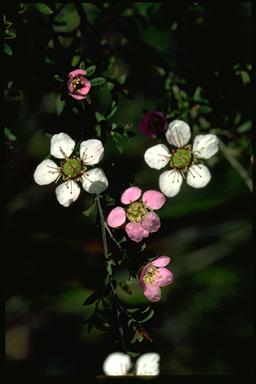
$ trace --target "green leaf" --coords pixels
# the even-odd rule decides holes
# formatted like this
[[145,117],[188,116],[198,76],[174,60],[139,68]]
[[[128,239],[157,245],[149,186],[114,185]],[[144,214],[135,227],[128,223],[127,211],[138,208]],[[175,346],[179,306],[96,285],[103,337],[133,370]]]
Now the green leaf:
[[108,120],[109,119],[116,113],[118,106],[117,108],[117,104],[114,100],[112,103],[111,111],[109,115],[108,115],[106,119]]
[[146,248],[146,243],[143,243],[141,246],[140,251],[143,252]]
[[90,80],[92,86],[99,86],[104,84],[106,80],[104,78],[100,77],[97,77]]
[[49,6],[44,3],[33,3],[33,6],[40,12],[46,15],[49,15],[53,13],[53,11]]
[[12,141],[16,141],[17,139],[17,137],[12,133],[10,129],[5,127],[4,130],[5,136],[6,136],[8,140]]
[[96,120],[98,123],[105,120],[107,119],[99,112],[95,112],[95,116]]
[[90,216],[94,216],[92,217],[96,216],[97,212],[97,207],[96,200],[94,200],[94,201],[90,207],[81,213],[88,217]]
[[100,124],[97,124],[95,127],[96,133],[98,137],[101,137],[101,128]]
[[71,64],[72,67],[76,67],[79,62],[80,58],[80,56],[79,55],[75,55],[72,59]]
[[111,131],[111,134],[114,142],[116,146],[116,147],[120,153],[123,153],[123,149],[125,145],[127,142],[127,138],[120,134],[121,133]]
[[4,53],[11,56],[12,54],[13,56],[13,52],[10,46],[6,43],[4,43]]
[[60,116],[66,104],[66,101],[65,100],[61,100],[61,95],[59,94],[56,98],[56,111],[58,116]]
[[96,66],[95,65],[91,65],[93,66],[90,66],[85,69],[86,71],[86,76],[88,77],[92,75],[95,71],[96,70]]
[[152,307],[145,317],[141,320],[138,321],[141,323],[142,323],[146,322],[152,318],[154,314],[154,309],[153,311]]
[[98,290],[95,291],[89,296],[87,298],[84,302],[83,305],[90,305],[94,303],[100,298],[101,294],[102,293]]
[[237,128],[237,132],[242,133],[246,132],[251,129],[252,125],[252,122],[251,121],[247,121],[241,125]]

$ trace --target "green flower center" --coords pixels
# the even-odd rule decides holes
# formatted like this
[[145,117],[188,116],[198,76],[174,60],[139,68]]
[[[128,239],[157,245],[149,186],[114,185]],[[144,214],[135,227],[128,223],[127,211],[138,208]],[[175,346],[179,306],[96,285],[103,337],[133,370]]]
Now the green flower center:
[[146,274],[144,275],[143,280],[146,284],[151,284],[155,282],[157,275],[157,268],[153,266],[151,266]]
[[190,149],[188,148],[180,148],[182,149],[177,149],[172,155],[171,161],[171,165],[173,168],[182,169],[187,167],[191,164],[192,158],[192,153]]
[[83,165],[81,160],[80,159],[72,158],[71,159],[67,159],[63,165],[62,166],[62,171],[63,175],[67,178],[75,178],[81,174],[83,170]]
[[144,215],[146,215],[148,211],[147,210],[141,202],[134,202],[130,204],[126,211],[127,218],[132,222],[137,223],[141,221]]

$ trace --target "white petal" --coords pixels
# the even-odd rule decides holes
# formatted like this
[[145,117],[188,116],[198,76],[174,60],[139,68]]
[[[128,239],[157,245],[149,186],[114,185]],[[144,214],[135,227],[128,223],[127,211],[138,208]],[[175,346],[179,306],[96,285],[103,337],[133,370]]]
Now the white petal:
[[136,370],[136,375],[158,375],[159,373],[159,367],[160,355],[156,353],[146,353],[142,355],[137,359],[135,368]]
[[68,180],[57,187],[55,191],[58,202],[65,207],[67,207],[71,205],[74,201],[76,201],[80,193],[80,188],[76,182],[72,180]]
[[193,152],[197,158],[201,158],[208,159],[214,155],[218,150],[218,139],[216,135],[212,134],[208,134],[206,135],[197,135],[194,140],[193,145]]
[[104,148],[101,141],[96,139],[92,139],[84,141],[83,141],[80,146],[80,157],[84,162],[87,165],[94,165],[100,162],[100,161],[103,157],[104,153]]
[[127,375],[127,374],[131,367],[131,361],[129,355],[119,352],[114,352],[107,356],[107,357],[104,361],[103,366],[103,370],[105,374],[105,375],[114,376],[118,376]]
[[171,197],[175,196],[179,191],[181,187],[182,181],[182,176],[178,171],[174,170],[167,170],[160,175],[159,180],[159,187],[160,189],[166,196]]
[[183,121],[179,120],[174,120],[174,121],[170,123],[166,132],[166,138],[169,143],[179,148],[183,147],[188,143],[191,136],[190,128],[188,124]]
[[34,173],[34,179],[37,184],[42,185],[46,185],[51,183],[56,180],[60,173],[60,172],[56,163],[49,159],[45,159],[47,160],[42,161],[37,167]]
[[92,194],[98,194],[104,191],[108,186],[108,181],[102,169],[98,168],[95,168],[88,171],[83,175],[82,180],[83,188],[88,192]]
[[202,164],[197,164],[199,165],[193,165],[189,168],[186,181],[189,186],[196,188],[202,188],[206,186],[210,180],[211,176],[210,172],[206,166]]
[[60,159],[64,159],[65,157],[69,157],[72,153],[74,149],[75,145],[75,141],[68,135],[64,133],[60,133],[52,136],[51,141],[51,145],[50,152],[53,157]]
[[157,145],[151,147],[147,149],[144,155],[145,162],[152,168],[156,169],[160,169],[166,166],[170,160],[171,155],[168,149],[165,145],[161,144],[157,144]]

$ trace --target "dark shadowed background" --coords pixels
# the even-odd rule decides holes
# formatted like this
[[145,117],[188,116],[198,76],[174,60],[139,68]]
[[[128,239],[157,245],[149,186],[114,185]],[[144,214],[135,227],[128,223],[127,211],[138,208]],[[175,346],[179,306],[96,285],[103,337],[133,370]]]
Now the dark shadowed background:
[[[251,2],[222,3],[218,2],[108,3],[47,3],[50,8],[23,4],[4,5],[6,20],[13,25],[6,25],[5,67],[3,79],[5,94],[4,124],[5,138],[6,249],[3,255],[7,262],[5,271],[6,291],[6,366],[8,374],[31,375],[102,375],[102,362],[109,353],[121,349],[115,341],[115,329],[106,332],[93,328],[89,334],[84,322],[93,309],[82,305],[86,297],[99,285],[103,275],[102,248],[99,224],[93,218],[80,214],[92,204],[93,197],[84,192],[70,208],[63,208],[56,199],[53,185],[41,187],[34,183],[33,174],[36,167],[49,153],[50,135],[64,131],[77,140],[100,136],[105,145],[105,154],[101,165],[109,180],[108,194],[118,201],[122,190],[132,183],[145,189],[158,189],[158,171],[148,168],[142,156],[148,147],[164,141],[144,136],[137,128],[146,111],[162,110],[169,120],[183,117],[191,127],[193,134],[215,132],[221,140],[220,151],[207,162],[213,178],[206,188],[197,190],[184,185],[178,195],[169,199],[159,213],[163,227],[147,240],[147,249],[150,254],[170,256],[174,283],[162,290],[162,301],[153,305],[155,315],[146,326],[152,340],[134,344],[134,350],[141,353],[159,352],[161,373],[167,375],[222,374],[252,373],[252,309],[251,194],[250,189],[251,157]],[[85,66],[96,65],[96,75],[111,81],[90,92],[92,103],[78,102],[66,94],[67,73],[83,62]],[[148,303],[136,283],[130,295],[120,289],[118,293],[123,303],[134,304]],[[100,134],[96,129],[95,111],[107,115],[114,99],[118,102],[118,107],[105,130],[102,122]],[[116,125],[120,128],[120,134],[113,134]],[[120,278],[125,278],[125,271],[119,270]],[[112,208],[104,207],[106,215]],[[129,134],[122,138],[125,128]],[[116,88],[107,87],[112,82]]]

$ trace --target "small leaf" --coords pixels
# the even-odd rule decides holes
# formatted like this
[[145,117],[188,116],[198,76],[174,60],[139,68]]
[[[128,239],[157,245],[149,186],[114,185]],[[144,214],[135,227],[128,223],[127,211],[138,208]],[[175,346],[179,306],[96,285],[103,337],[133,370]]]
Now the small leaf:
[[122,135],[120,133],[111,131],[111,134],[114,142],[116,146],[116,147],[120,153],[123,153],[123,149],[127,141],[127,138],[126,138]]
[[117,104],[118,103],[114,102],[112,104],[112,109],[110,113],[107,117],[107,119],[109,119],[116,113],[118,106],[117,108]]
[[72,59],[71,64],[72,67],[76,67],[79,62],[80,58],[80,56],[79,55],[75,55]]
[[144,323],[151,319],[152,318],[154,314],[154,310],[151,308],[151,309],[147,315],[141,320],[139,321],[140,323]]
[[92,86],[99,86],[104,84],[106,80],[104,78],[100,77],[97,77],[90,80]]
[[5,127],[4,130],[5,136],[6,136],[8,140],[12,141],[16,141],[17,139],[17,137],[12,133],[10,129]]
[[40,12],[46,15],[52,14],[53,12],[53,11],[49,6],[44,3],[33,3],[33,6]]
[[98,290],[95,291],[89,296],[87,298],[84,302],[83,305],[90,305],[97,301],[101,295],[101,292]]
[[101,128],[100,124],[97,124],[95,127],[96,133],[98,137],[101,137]]
[[89,208],[82,212],[82,214],[83,214],[88,217],[90,216],[95,217],[97,213],[97,207],[96,200],[94,200],[92,204]]
[[107,119],[99,112],[95,112],[95,117],[97,122],[100,123],[98,122],[103,121]]
[[242,133],[246,132],[251,129],[252,125],[251,121],[247,121],[241,125],[237,128],[237,132]]
[[140,251],[143,252],[146,248],[146,243],[143,243],[141,246]]
[[59,81],[60,82],[64,82],[64,80],[57,74],[54,75],[55,80]]
[[6,43],[4,43],[4,53],[11,56],[12,54],[13,56],[13,52],[10,46]]
[[93,66],[90,66],[85,69],[86,71],[86,76],[88,76],[88,77],[92,75],[95,71],[96,70],[96,66],[95,65],[91,65]]
[[61,95],[59,94],[56,98],[56,111],[58,116],[60,116],[66,104],[66,101],[65,100],[61,100]]

